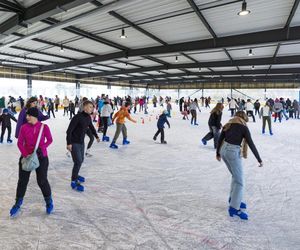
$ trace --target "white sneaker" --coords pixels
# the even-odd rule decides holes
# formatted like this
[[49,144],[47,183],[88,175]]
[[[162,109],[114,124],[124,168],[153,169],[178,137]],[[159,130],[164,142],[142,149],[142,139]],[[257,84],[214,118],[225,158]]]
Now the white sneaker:
[[69,158],[71,158],[71,155],[69,151],[66,153],[66,156]]

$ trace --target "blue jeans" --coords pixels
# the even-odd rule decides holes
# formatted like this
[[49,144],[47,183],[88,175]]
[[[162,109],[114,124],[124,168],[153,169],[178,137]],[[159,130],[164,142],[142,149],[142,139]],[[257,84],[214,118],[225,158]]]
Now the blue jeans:
[[220,129],[219,129],[215,126],[209,126],[209,128],[210,132],[206,135],[205,136],[203,139],[206,141],[208,141],[213,138],[214,140],[214,148],[217,148],[217,145],[220,134]]
[[74,164],[72,172],[72,181],[76,181],[78,179],[78,175],[82,164],[84,160],[84,148],[85,148],[84,144],[79,144],[76,143],[72,144],[72,149],[71,153]]
[[231,200],[230,202],[230,206],[238,210],[240,209],[240,202],[241,204],[243,198],[244,182],[243,169],[242,164],[241,153],[241,149],[239,145],[235,145],[224,142],[224,143],[221,149],[221,156],[227,167],[232,176],[231,186],[230,193]]

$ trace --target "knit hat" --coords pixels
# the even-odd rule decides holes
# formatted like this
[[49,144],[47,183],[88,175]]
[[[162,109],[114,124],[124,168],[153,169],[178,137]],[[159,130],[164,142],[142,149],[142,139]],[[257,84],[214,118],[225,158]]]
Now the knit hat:
[[3,113],[8,113],[8,109],[6,107],[4,110],[3,108]]
[[37,108],[35,107],[31,107],[33,108],[29,108],[26,113],[27,115],[32,116],[38,118],[39,112]]

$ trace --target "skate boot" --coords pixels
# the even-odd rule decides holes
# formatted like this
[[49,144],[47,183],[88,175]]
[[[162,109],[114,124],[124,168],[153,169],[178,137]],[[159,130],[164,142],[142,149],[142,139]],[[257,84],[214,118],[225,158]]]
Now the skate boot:
[[77,177],[78,182],[83,183],[85,182],[85,177],[81,176],[78,175],[78,179]]
[[165,141],[161,141],[161,144],[167,144],[167,142]]
[[157,138],[154,136],[153,139],[155,142]]
[[203,145],[207,145],[207,141],[204,139],[200,140],[202,141]]
[[91,154],[89,149],[88,148],[85,154],[86,157],[92,157],[94,155]]
[[72,181],[71,184],[72,189],[73,189],[79,192],[83,192],[84,190],[84,186],[81,185],[80,182],[76,181]]
[[127,145],[130,144],[130,140],[129,142],[125,137],[123,140],[123,145]]
[[118,147],[113,141],[110,145],[110,148],[117,149],[118,149]]
[[229,207],[228,211],[230,216],[230,217],[234,217],[235,215],[239,217],[240,217],[240,219],[244,220],[248,220],[248,215],[240,210],[238,210],[232,207]]
[[45,198],[46,206],[46,212],[47,214],[51,214],[53,211],[54,207],[52,197],[50,196],[51,197],[47,197]]
[[23,198],[17,198],[16,201],[15,205],[11,208],[10,212],[10,216],[13,217],[15,217],[19,214],[21,206],[23,202]]
[[8,138],[7,143],[11,144],[13,142],[10,138],[9,140]]

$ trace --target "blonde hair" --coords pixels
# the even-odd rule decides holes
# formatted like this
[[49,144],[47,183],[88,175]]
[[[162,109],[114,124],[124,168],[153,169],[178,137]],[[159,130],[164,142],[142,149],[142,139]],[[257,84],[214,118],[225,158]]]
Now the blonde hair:
[[212,114],[213,113],[218,113],[218,114],[222,112],[224,107],[225,106],[221,103],[217,103],[215,107],[214,107],[210,113]]
[[235,114],[235,116],[242,118],[245,122],[249,122],[247,121],[249,120],[247,114],[243,111],[237,111]]

